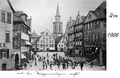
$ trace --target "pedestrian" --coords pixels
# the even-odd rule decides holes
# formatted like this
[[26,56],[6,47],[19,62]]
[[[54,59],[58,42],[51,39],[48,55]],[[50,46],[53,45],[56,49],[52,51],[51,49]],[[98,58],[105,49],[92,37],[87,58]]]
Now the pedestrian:
[[62,64],[64,70],[66,66],[65,62],[65,59],[63,57],[63,63]]
[[83,62],[80,63],[81,71],[83,70],[83,66],[84,66]]
[[57,62],[58,70],[60,67],[60,61],[58,59]]
[[47,70],[47,65],[46,61],[44,63]]
[[50,68],[52,71],[52,61],[50,61]]
[[91,62],[91,69],[93,66],[93,62]]
[[24,68],[27,69],[27,65],[28,64],[24,63]]
[[37,62],[35,60],[35,66],[37,66]]
[[30,67],[32,67],[32,62],[30,62]]
[[72,69],[75,69],[75,61],[73,61],[72,65]]
[[67,58],[66,61],[66,68],[68,69],[69,62]]
[[49,66],[49,59],[47,59],[47,63]]
[[62,65],[64,71],[65,68],[65,63],[63,61]]
[[43,60],[42,64],[43,62],[43,69],[45,69],[45,65]]

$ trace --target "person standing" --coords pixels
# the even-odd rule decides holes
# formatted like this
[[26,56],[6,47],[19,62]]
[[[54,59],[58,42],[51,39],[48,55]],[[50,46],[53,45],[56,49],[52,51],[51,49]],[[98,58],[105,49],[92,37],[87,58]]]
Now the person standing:
[[27,69],[27,63],[25,61],[24,66],[24,68]]
[[91,62],[90,66],[91,64],[91,69],[93,66],[93,62]]
[[83,70],[83,66],[84,66],[83,62],[80,63],[81,71]]
[[50,64],[50,68],[52,71],[52,61],[51,59],[49,66]]
[[43,60],[42,62],[43,66],[43,71],[45,69],[45,65]]
[[35,66],[37,66],[37,62],[35,60]]

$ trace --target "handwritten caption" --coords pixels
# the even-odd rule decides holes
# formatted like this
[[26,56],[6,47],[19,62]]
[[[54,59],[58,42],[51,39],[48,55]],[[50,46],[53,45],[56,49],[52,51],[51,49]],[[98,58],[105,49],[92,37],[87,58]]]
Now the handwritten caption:
[[[109,38],[117,38],[119,35],[119,33],[117,32],[109,32],[108,35]],[[110,11],[109,18],[118,18],[118,14],[111,12]]]
[[108,37],[111,38],[118,37],[119,35],[119,33],[115,33],[111,32],[113,33],[108,33]]
[[80,74],[80,72],[65,73],[57,72],[52,73],[48,73],[37,71],[32,72],[34,71],[30,72],[30,71],[25,72],[21,71],[15,74],[22,75],[36,75],[44,77],[49,76],[60,76],[69,75],[74,77]]
[[117,18],[118,16],[119,15],[111,12],[109,16],[111,18]]

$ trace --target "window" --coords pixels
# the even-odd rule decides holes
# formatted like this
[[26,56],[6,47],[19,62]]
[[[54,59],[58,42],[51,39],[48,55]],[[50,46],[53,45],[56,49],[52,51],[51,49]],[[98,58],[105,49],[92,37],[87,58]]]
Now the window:
[[9,58],[9,49],[6,49],[7,58]]
[[42,39],[41,42],[42,44]]
[[89,29],[91,29],[91,21],[89,24]]
[[0,47],[2,47],[2,43],[0,43]]
[[42,47],[42,44],[39,46]]
[[93,34],[93,43],[95,40],[95,34]]
[[49,47],[51,47],[51,44],[49,44]]
[[48,42],[51,43],[51,40]]
[[91,13],[88,17],[88,19],[91,19]]
[[2,49],[0,49],[0,59],[2,59]]
[[98,41],[98,34],[96,32],[96,41]]
[[55,27],[55,32],[57,29],[56,24],[54,27]]
[[106,34],[104,32],[103,37],[103,41],[106,41]]
[[43,40],[43,43],[45,43],[45,40]]
[[7,41],[5,42],[10,42],[10,32],[6,32],[6,33],[5,37],[6,36],[5,40]]
[[5,12],[2,12],[1,14],[1,18],[2,22],[5,22]]
[[9,58],[9,49],[0,49],[0,59],[5,58]]
[[87,24],[85,24],[85,30],[87,30]]
[[50,46],[53,47],[53,44]]
[[46,35],[48,35],[48,32],[46,32]]
[[45,39],[45,37],[42,38]]
[[9,12],[7,12],[7,23],[11,24],[11,13]]
[[106,28],[106,22],[107,21],[103,20],[103,27]]

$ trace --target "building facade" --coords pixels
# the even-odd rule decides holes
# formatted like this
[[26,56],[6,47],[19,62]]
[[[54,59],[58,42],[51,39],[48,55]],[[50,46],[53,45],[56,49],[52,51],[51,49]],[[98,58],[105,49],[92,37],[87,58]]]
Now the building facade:
[[37,42],[39,39],[39,35],[37,35],[37,34],[34,30],[33,33],[32,32],[31,37],[32,49],[33,52],[38,50],[37,46]]
[[84,22],[84,39],[85,55],[88,59],[89,57],[90,62],[91,61],[95,59],[97,59],[100,63],[100,65],[106,65],[106,3],[104,0],[104,2],[99,5],[101,6],[98,6],[96,10],[92,11],[89,11],[89,12]]
[[31,18],[29,19],[27,15],[27,14],[22,11],[15,11],[13,19],[13,48],[16,55],[15,56],[15,66],[17,66],[23,63],[22,60],[22,59],[26,59],[29,60],[31,56],[31,38],[30,40],[31,32]]
[[85,18],[85,16],[80,16],[79,11],[78,13],[75,20],[72,20],[70,16],[70,19],[67,23],[66,29],[65,33],[66,31],[65,35],[65,39],[66,43],[65,41],[66,44],[65,44],[67,47],[67,53],[66,54],[70,56],[77,57],[83,56],[84,54],[84,47],[82,46],[84,46],[83,31],[83,24],[84,26],[83,22]]
[[14,9],[13,9],[11,4],[9,0],[2,0],[2,2],[0,2],[0,70],[9,70],[14,68],[14,60],[13,53],[14,55],[13,51],[12,47],[13,49],[13,37],[12,39],[13,33],[12,35],[13,31],[12,32],[13,28],[13,15]]
[[63,38],[64,44],[64,49],[65,55],[67,52],[67,44],[68,36],[67,32],[68,32],[67,26],[66,25],[65,33]]
[[74,36],[75,34],[74,41],[75,44],[74,47],[75,56],[82,57],[84,54],[84,43],[83,39],[84,41],[83,36],[83,22],[85,18],[85,16],[80,16],[79,11],[76,17],[76,22],[74,26]]
[[55,41],[55,46],[57,51],[64,51],[64,36],[58,36]]
[[68,47],[67,51],[70,57],[71,56],[75,56],[74,49],[74,44],[75,46],[74,39],[75,35],[74,34],[74,30],[75,20],[72,20],[70,16],[70,21],[69,19],[67,30],[68,28],[68,34],[67,32],[68,36],[67,47]]
[[38,41],[37,42],[37,47],[39,50],[40,51],[44,51],[55,50],[55,42],[53,37],[49,30],[48,29],[43,32],[41,34]]
[[53,34],[52,32],[54,39],[58,36],[61,36],[63,33],[62,23],[60,19],[61,15],[60,17],[59,6],[57,4],[57,8],[55,18],[55,22],[53,22]]

